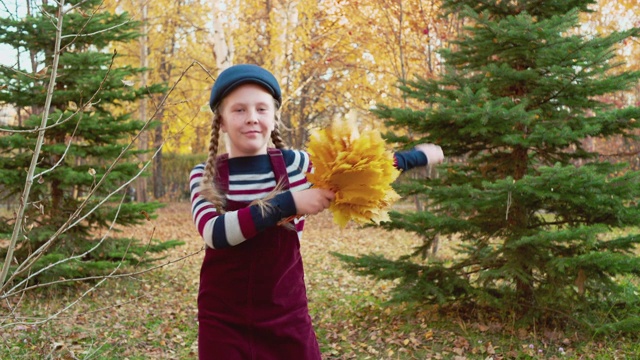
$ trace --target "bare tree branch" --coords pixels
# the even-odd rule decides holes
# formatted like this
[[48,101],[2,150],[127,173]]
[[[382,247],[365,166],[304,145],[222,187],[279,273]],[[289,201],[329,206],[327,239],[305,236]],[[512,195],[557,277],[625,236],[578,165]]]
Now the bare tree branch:
[[[0,276],[0,288],[4,288],[5,283],[18,238],[21,232],[22,222],[24,215],[25,209],[30,193],[36,166],[44,139],[45,130],[39,131],[31,163],[27,173],[24,190],[21,196],[20,203],[14,228],[3,266]],[[47,92],[44,109],[41,122],[42,127],[46,126],[47,120],[55,86],[57,70],[59,62],[60,56],[61,33],[63,20],[62,11],[58,12],[58,25],[56,28],[56,36],[51,76]]]
[[79,126],[80,122],[81,121],[78,121],[67,144],[65,148],[65,150],[58,161],[52,167],[37,174],[37,178],[42,178],[45,174],[50,172],[62,164],[63,160],[65,159],[68,152],[75,137],[75,134]]
[[105,240],[117,222],[117,219],[121,209],[126,194],[123,194],[122,198],[110,226],[109,227],[102,238],[92,247],[83,253],[76,255],[71,256],[49,264],[36,272],[32,273],[9,290],[0,297],[10,296],[15,290],[17,288],[27,284],[29,280],[38,275],[56,266],[67,262],[75,259],[79,259],[89,254],[99,247]]
[[[64,12],[65,14],[65,15],[75,9],[80,7],[89,1],[88,0],[84,0],[80,1],[72,6]],[[104,0],[100,5],[101,6],[104,4]],[[92,15],[96,13],[94,11],[94,13]]]
[[158,105],[155,111],[129,143],[112,163],[98,182],[91,190],[88,194],[86,198],[70,216],[67,220],[48,240],[25,259],[12,274],[10,278],[0,286],[0,289],[5,289],[7,285],[17,276],[29,269],[54,243],[57,238],[62,234],[72,228],[85,219],[103,204],[110,199],[110,197],[126,188],[129,184],[135,180],[145,171],[152,161],[162,149],[162,145],[158,147],[154,154],[138,172],[138,173],[118,188],[104,197],[103,199],[83,216],[79,217],[86,206],[88,201],[100,187],[116,165],[133,145],[140,135],[157,115],[166,102],[168,98],[172,93],[185,75],[193,66],[197,65],[204,69],[204,68],[198,61],[193,61],[182,73]]
[[96,35],[101,33],[110,31],[126,24],[131,21],[126,21],[121,23],[92,33],[82,34],[72,34],[66,35],[62,37],[63,39],[71,37],[88,37]]
[[94,276],[70,279],[63,279],[34,285],[26,287],[23,289],[19,289],[10,293],[6,293],[0,296],[0,299],[6,299],[21,293],[24,293],[31,290],[64,283],[78,282],[98,280],[107,279],[107,278],[112,279],[137,276],[174,264],[178,263],[191,257],[199,254],[205,249],[203,248],[197,251],[163,263],[141,270],[133,272],[129,272],[118,274],[112,274],[100,276]]
[[[93,286],[84,292],[77,298],[65,307],[54,313],[42,320],[31,322],[18,321],[1,325],[0,328],[4,328],[19,325],[37,325],[45,323],[55,318],[59,315],[65,312],[79,302],[90,293],[96,289],[105,281],[110,277],[106,276]],[[116,268],[111,272],[111,274],[115,273],[121,266],[123,262],[120,262]]]

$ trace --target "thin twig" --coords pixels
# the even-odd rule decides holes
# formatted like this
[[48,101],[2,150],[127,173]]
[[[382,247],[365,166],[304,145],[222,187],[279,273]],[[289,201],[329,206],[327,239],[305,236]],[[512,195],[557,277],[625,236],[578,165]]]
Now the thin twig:
[[65,150],[58,161],[50,168],[41,172],[37,174],[37,177],[42,178],[45,174],[50,172],[62,164],[63,160],[65,159],[68,152],[70,148],[74,138],[77,130],[81,121],[79,120],[76,124],[76,125],[70,138],[67,145],[66,144]]
[[107,230],[104,235],[94,246],[83,253],[76,255],[71,256],[49,264],[41,269],[31,274],[5,293],[0,296],[0,298],[10,296],[16,288],[27,284],[29,280],[38,275],[54,267],[72,260],[82,258],[89,254],[99,247],[105,240],[117,222],[118,217],[124,200],[127,194],[123,194],[122,198],[118,206],[115,214],[110,226]]
[[[161,268],[180,262],[190,257],[200,254],[204,249],[204,247],[197,251],[157,265],[138,271],[119,274],[111,273],[107,275],[86,277],[82,278],[68,279],[60,280],[41,284],[33,285],[23,289],[16,291],[9,295],[4,295],[0,298],[6,298],[31,290],[57,284],[72,282],[78,282],[92,280],[98,280],[103,281],[109,279],[114,279],[126,277],[132,277],[144,274],[152,271]],[[9,325],[2,325],[0,328],[6,327]]]
[[112,30],[124,25],[130,22],[130,20],[129,20],[122,23],[112,26],[108,28],[93,32],[94,33],[82,34],[72,34],[63,36],[62,38],[75,37],[89,37],[95,35]]
[[599,156],[606,157],[630,157],[638,155],[640,155],[640,150],[636,151],[619,153],[607,154],[598,154]]
[[[66,14],[79,7],[83,5],[89,1],[90,0],[82,0],[72,6],[65,11],[65,15]],[[104,1],[103,1],[95,8],[97,8],[101,7],[104,3]],[[95,12],[94,13],[95,15]]]

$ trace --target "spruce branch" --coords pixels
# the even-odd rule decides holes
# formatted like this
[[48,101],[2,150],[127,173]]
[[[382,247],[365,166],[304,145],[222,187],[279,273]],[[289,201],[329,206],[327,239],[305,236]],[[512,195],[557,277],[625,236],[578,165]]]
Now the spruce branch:
[[[117,50],[114,49],[114,52],[111,58],[111,60],[106,72],[101,81],[97,89],[87,101],[78,106],[75,111],[62,120],[62,113],[53,124],[46,126],[38,126],[32,129],[16,130],[12,129],[0,128],[1,131],[12,133],[32,133],[49,130],[65,123],[69,121],[79,114],[99,103],[101,100],[93,101],[103,89],[103,87],[107,80],[113,68],[115,58],[117,55]],[[18,73],[20,71],[14,70]]]
[[[78,33],[82,33],[83,31],[94,17],[98,10],[97,11],[97,7],[88,17],[86,21],[83,24],[81,28],[78,32]],[[69,35],[63,36],[63,38],[71,36],[73,36],[73,39],[67,44],[61,50],[65,50],[73,44],[74,44],[77,39],[78,39],[79,35],[75,34],[71,35]],[[65,13],[66,14],[70,12],[75,9],[77,9],[81,11],[80,7],[89,0],[84,0],[66,10]],[[117,25],[122,25],[127,23],[125,22],[125,23],[119,24]],[[102,6],[103,2],[99,5]]]

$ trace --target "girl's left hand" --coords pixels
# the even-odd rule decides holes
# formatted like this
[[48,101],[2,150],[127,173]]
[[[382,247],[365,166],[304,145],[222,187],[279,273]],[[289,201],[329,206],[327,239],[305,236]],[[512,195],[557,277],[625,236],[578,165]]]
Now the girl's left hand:
[[415,149],[423,152],[426,156],[428,161],[428,165],[433,165],[438,164],[444,161],[444,155],[442,150],[440,146],[433,144],[420,144],[415,146]]

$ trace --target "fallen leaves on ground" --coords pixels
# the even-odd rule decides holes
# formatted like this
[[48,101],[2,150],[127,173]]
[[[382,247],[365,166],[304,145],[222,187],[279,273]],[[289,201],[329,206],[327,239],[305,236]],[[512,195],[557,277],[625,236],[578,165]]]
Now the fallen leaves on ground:
[[[0,328],[0,359],[81,359],[88,358],[111,359],[197,359],[197,296],[203,243],[192,223],[189,204],[176,202],[160,210],[157,218],[136,227],[124,229],[122,234],[140,239],[183,240],[186,245],[167,250],[165,263],[177,261],[153,271],[107,281],[91,292],[91,284],[34,291],[19,299],[11,299],[13,303],[20,302],[13,313],[6,302],[0,304],[0,315],[4,325],[13,322],[25,322]],[[333,223],[329,212],[307,218],[301,249],[304,258],[310,310],[325,360],[344,359],[499,359],[516,358],[557,359],[576,354],[574,346],[577,339],[568,334],[553,332],[539,334],[529,329],[517,329],[495,321],[471,323],[462,321],[456,314],[443,314],[437,307],[406,304],[384,305],[394,284],[388,281],[377,281],[349,273],[330,252],[352,255],[380,253],[392,259],[408,253],[421,241],[410,234],[400,231],[388,232],[374,228],[360,228],[351,223],[341,229]],[[582,354],[601,353],[616,355],[617,350],[608,349],[608,345],[594,342],[582,348]],[[40,319],[63,309],[87,291],[87,295],[78,303],[52,320],[38,325],[29,325]],[[442,244],[441,253],[447,256],[446,244]]]

